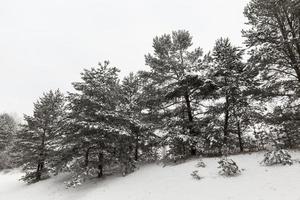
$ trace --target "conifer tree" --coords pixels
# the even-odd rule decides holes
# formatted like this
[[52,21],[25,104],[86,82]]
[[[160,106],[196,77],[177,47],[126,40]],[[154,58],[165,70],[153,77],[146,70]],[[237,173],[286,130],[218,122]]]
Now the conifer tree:
[[244,13],[248,20],[249,29],[242,32],[245,38],[247,46],[251,49],[249,62],[251,63],[252,67],[259,71],[258,78],[261,84],[257,92],[257,96],[264,105],[268,105],[272,104],[275,109],[269,110],[265,117],[266,123],[270,126],[275,126],[277,130],[281,130],[279,134],[285,134],[288,139],[290,146],[295,146],[299,141],[297,134],[300,125],[299,114],[299,94],[300,70],[300,2],[296,0],[251,0],[245,9]]
[[124,115],[122,105],[122,91],[118,76],[119,70],[115,67],[110,67],[108,60],[103,63],[99,63],[98,68],[85,69],[81,75],[82,81],[73,83],[74,89],[78,92],[69,94],[69,106],[70,110],[69,119],[69,125],[70,129],[67,133],[64,144],[68,145],[67,153],[69,159],[65,165],[73,174],[73,180],[71,180],[70,185],[74,185],[79,184],[89,177],[102,177],[105,170],[112,167],[124,170],[122,173],[129,173],[128,170],[133,168],[133,154],[131,154],[133,147],[130,126],[131,122],[130,117]]
[[181,154],[187,154],[196,155],[196,144],[200,134],[199,129],[196,128],[198,124],[197,122],[196,112],[199,108],[198,101],[199,97],[205,95],[205,92],[210,92],[214,87],[213,83],[207,81],[200,75],[202,50],[199,47],[194,50],[190,50],[192,43],[192,38],[188,31],[182,30],[172,32],[172,35],[163,35],[159,37],[155,37],[153,41],[154,54],[149,54],[145,56],[147,65],[151,68],[147,75],[151,79],[150,84],[156,88],[157,98],[161,99],[157,101],[160,112],[163,116],[164,129],[168,134],[166,138],[169,142],[167,143],[179,142],[183,143],[184,148],[180,150]]
[[[220,143],[216,146],[222,147],[223,145],[228,146],[234,144],[235,136],[237,136],[240,151],[244,151],[242,137],[243,133],[248,127],[251,122],[251,118],[254,114],[254,108],[251,104],[250,94],[252,94],[248,91],[255,87],[255,82],[253,78],[257,75],[255,71],[251,71],[246,64],[242,62],[242,58],[244,51],[241,49],[233,46],[227,38],[220,38],[216,43],[211,56],[211,62],[209,76],[218,86],[218,90],[213,94],[214,103],[210,107],[207,112],[214,121],[214,127],[216,135],[213,137]],[[219,133],[223,133],[221,137],[220,137]]]
[[17,124],[13,117],[12,117],[8,114],[5,113],[0,115],[0,151],[4,151],[5,149],[11,145],[12,140],[17,128]]
[[33,117],[25,115],[24,119],[26,123],[22,126],[21,130],[17,132],[17,138],[15,144],[15,151],[23,151],[20,160],[20,164],[22,164],[23,169],[26,173],[22,180],[31,183],[37,182],[51,175],[54,167],[53,164],[56,163],[56,154],[60,146],[62,138],[62,130],[65,114],[65,99],[63,95],[59,90],[53,91],[51,90],[43,95],[34,105]]
[[291,0],[252,0],[246,7],[244,13],[248,20],[247,24],[250,26],[249,30],[243,31],[244,37],[247,38],[246,43],[249,47],[253,47],[252,56],[258,60],[262,71],[267,71],[272,74],[267,75],[270,82],[275,81],[280,76],[285,76],[289,78],[288,82],[292,81],[300,83],[300,63],[299,65],[300,55],[299,35],[300,25],[299,16],[300,10],[299,1]]
[[11,153],[14,140],[17,129],[17,124],[14,118],[8,114],[6,113],[0,115],[0,170],[5,168],[9,168],[14,166],[14,165]]
[[148,108],[144,103],[144,84],[142,78],[137,74],[131,73],[123,79],[121,88],[122,90],[122,112],[124,116],[128,119],[129,128],[129,132],[132,137],[132,141],[134,152],[134,157],[135,161],[138,161],[142,155],[144,160],[147,160],[154,156],[155,158],[155,152],[150,151],[154,144],[156,136],[153,134],[152,125],[153,123],[146,119],[149,113],[147,112]]

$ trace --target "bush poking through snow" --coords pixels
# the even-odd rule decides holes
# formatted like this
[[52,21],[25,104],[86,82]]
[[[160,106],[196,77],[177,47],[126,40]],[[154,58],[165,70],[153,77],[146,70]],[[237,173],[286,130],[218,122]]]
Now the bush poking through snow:
[[262,162],[261,163],[266,165],[269,166],[278,164],[287,165],[292,165],[293,163],[291,156],[287,150],[281,149],[279,150],[275,150],[267,152],[264,156],[264,158]]
[[201,159],[196,165],[196,167],[201,168],[205,168],[206,166],[206,165]]
[[198,174],[198,170],[196,170],[192,172],[191,175],[194,179],[199,180],[203,178]]
[[220,168],[219,174],[226,176],[234,176],[239,174],[242,172],[239,169],[239,168],[235,162],[231,159],[229,159],[226,157],[224,158],[222,158],[219,162],[218,160],[219,167],[217,168]]

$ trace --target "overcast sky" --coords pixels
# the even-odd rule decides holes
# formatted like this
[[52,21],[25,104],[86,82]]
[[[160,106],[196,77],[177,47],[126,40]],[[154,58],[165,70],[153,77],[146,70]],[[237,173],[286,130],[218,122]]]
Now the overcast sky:
[[201,46],[206,52],[212,48],[216,39],[220,37],[229,37],[234,44],[241,46],[243,41],[241,31],[244,27],[245,19],[243,15],[243,9],[248,1],[242,0],[102,0],[0,0],[0,112],[16,113],[21,117],[23,113],[32,114],[33,103],[42,93],[51,89],[60,88],[63,92],[72,90],[71,82],[78,81],[83,68],[95,67],[99,61],[110,60],[112,65],[117,66],[121,71],[122,76],[134,71],[145,69],[144,60],[144,55],[152,51],[152,37],[180,29],[188,29],[193,36],[195,46]]

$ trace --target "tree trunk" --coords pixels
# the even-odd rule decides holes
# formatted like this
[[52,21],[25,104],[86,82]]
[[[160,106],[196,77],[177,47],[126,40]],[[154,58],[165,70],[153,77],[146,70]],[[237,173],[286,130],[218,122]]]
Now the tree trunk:
[[229,114],[229,97],[227,94],[226,96],[225,109],[224,124],[223,131],[224,135],[224,139],[223,141],[224,145],[227,145],[228,141],[228,130]]
[[45,143],[46,135],[46,131],[44,128],[42,135],[40,149],[39,157],[39,161],[36,172],[36,181],[40,181],[41,179],[42,173],[43,167],[44,169],[45,153]]
[[88,167],[89,161],[89,155],[90,149],[93,147],[90,147],[86,150],[85,155],[85,167]]
[[191,104],[190,105],[191,101],[190,103],[190,97],[188,93],[187,92],[185,96],[184,96],[186,103],[187,109],[188,119],[191,124],[193,122],[193,118]]
[[139,147],[139,131],[141,130],[133,125],[131,125],[131,129],[134,135],[134,144],[135,142],[134,147],[134,160],[137,161],[138,161],[139,157],[138,153]]
[[134,154],[135,161],[138,161],[139,155],[138,156],[139,142],[139,137],[138,133],[136,133],[135,144],[135,156]]
[[98,176],[96,177],[101,178],[103,175],[103,155],[104,154],[100,153],[98,155]]
[[40,162],[37,167],[36,174],[36,181],[40,181],[41,179],[42,171],[44,167],[44,162]]
[[98,176],[96,177],[101,178],[103,175],[103,167],[100,163],[100,165],[98,165],[98,171],[99,169],[98,173]]
[[[186,96],[184,96],[186,104],[188,117],[188,123],[189,121],[188,127],[190,134],[190,136],[195,136],[195,132],[193,126],[193,118],[191,104],[190,97],[187,91],[185,95]],[[190,153],[192,156],[196,155],[196,149],[195,144],[191,144],[190,151]]]
[[37,182],[40,181],[41,177],[40,166],[40,162],[37,167],[36,173],[35,177],[36,175],[36,180]]
[[240,124],[239,120],[237,118],[237,130],[238,138],[239,142],[240,152],[243,152],[244,151],[242,139],[242,135],[241,131]]

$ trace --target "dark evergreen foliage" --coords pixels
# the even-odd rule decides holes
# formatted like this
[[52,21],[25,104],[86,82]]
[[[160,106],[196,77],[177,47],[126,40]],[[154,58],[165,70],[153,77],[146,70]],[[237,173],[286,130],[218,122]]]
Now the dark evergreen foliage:
[[63,132],[65,112],[65,99],[62,93],[58,89],[44,94],[34,105],[34,109],[33,116],[25,116],[24,118],[26,122],[18,132],[14,147],[14,152],[23,151],[18,161],[19,164],[21,164],[23,169],[26,173],[22,180],[31,183],[36,182],[49,177],[56,167],[54,165],[58,159],[57,154],[62,147],[61,143],[63,139]]
[[[246,40],[247,50],[236,47],[226,38],[218,38],[212,51],[204,56],[201,48],[193,48],[192,37],[188,31],[181,30],[155,37],[153,41],[153,52],[145,55],[145,62],[150,70],[131,73],[120,82],[118,68],[110,66],[108,60],[94,68],[84,70],[81,74],[81,81],[73,83],[75,91],[65,97],[59,90],[46,93],[34,104],[33,116],[24,116],[25,123],[18,128],[13,119],[8,114],[0,115],[0,169],[11,163],[22,165],[26,174],[22,179],[30,184],[64,171],[70,172],[73,178],[66,182],[69,187],[79,185],[87,179],[115,173],[126,175],[134,171],[141,162],[151,162],[162,158],[166,161],[179,162],[184,161],[191,156],[202,155],[209,156],[226,155],[237,152],[263,150],[272,145],[276,150],[266,154],[264,163],[268,165],[279,163],[291,164],[291,157],[284,149],[300,147],[299,129],[300,125],[299,94],[300,72],[300,3],[295,0],[250,0],[244,13],[248,20],[249,29],[242,32]],[[239,174],[240,170],[233,160],[226,158],[219,160],[221,174],[228,176]],[[197,170],[190,175],[200,180]],[[196,167],[205,167],[204,163],[200,161]]]
[[222,39],[217,40],[211,55],[207,55],[208,77],[216,84],[218,88],[211,97],[212,101],[206,112],[207,119],[210,120],[210,126],[208,126],[208,130],[207,140],[210,144],[210,148],[218,148],[220,153],[227,153],[221,151],[226,149],[232,152],[238,147],[241,152],[244,151],[244,135],[246,131],[248,131],[250,126],[253,125],[253,120],[256,116],[256,114],[260,109],[253,104],[252,94],[251,90],[256,87],[256,83],[254,77],[258,74],[250,68],[242,61],[242,57],[245,52],[241,49],[233,46],[228,39],[220,38]]
[[237,164],[233,160],[226,157],[221,159],[218,162],[220,170],[219,173],[224,176],[235,176],[240,174],[241,172]]
[[245,9],[245,15],[248,19],[248,24],[251,27],[243,33],[246,38],[246,43],[250,49],[250,56],[249,63],[255,70],[259,71],[258,80],[259,78],[260,86],[256,94],[259,99],[265,106],[270,107],[270,103],[275,105],[273,109],[268,111],[265,116],[266,123],[270,126],[274,126],[286,135],[285,143],[288,148],[296,148],[299,144],[299,120],[299,93],[300,71],[300,21],[299,14],[300,12],[299,1],[291,0],[252,0]]
[[266,165],[269,166],[278,164],[285,165],[292,165],[293,163],[291,156],[288,151],[287,151],[283,149],[280,149],[276,150],[270,151],[266,153],[265,153],[263,161],[261,163]]
[[0,115],[0,170],[3,169],[10,168],[14,166],[13,160],[13,156],[11,150],[13,145],[14,139],[17,129],[17,124],[14,118],[8,114],[6,113]]
[[162,123],[161,130],[166,133],[162,139],[163,145],[168,145],[170,148],[168,155],[171,159],[183,158],[189,155],[195,155],[197,151],[197,147],[201,134],[201,130],[202,126],[199,122],[198,112],[201,106],[199,100],[215,90],[215,84],[201,75],[200,71],[202,64],[201,58],[202,54],[201,47],[190,51],[192,44],[192,38],[188,31],[182,30],[175,31],[170,35],[164,35],[154,38],[153,42],[154,54],[149,54],[145,56],[146,60],[146,65],[150,66],[151,70],[147,75],[152,86],[157,88],[157,93],[161,95],[155,97],[160,99],[156,105],[157,109],[161,115]]

